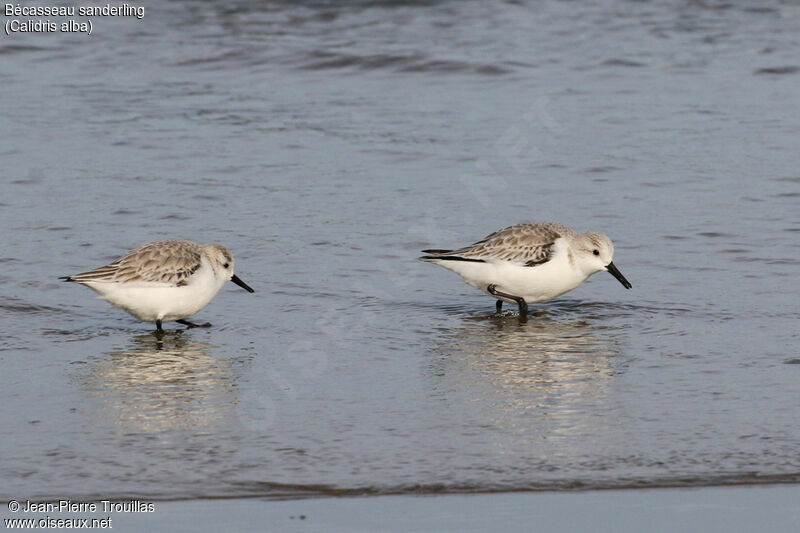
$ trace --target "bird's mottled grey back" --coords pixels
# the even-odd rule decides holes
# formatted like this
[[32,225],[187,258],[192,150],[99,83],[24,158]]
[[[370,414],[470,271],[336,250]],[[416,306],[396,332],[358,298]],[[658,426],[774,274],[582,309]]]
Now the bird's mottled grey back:
[[187,279],[201,266],[202,248],[193,242],[187,241],[171,240],[154,242],[132,250],[119,259],[108,265],[94,270],[68,277],[68,280],[80,283],[87,282],[142,282],[165,283],[179,286],[185,284]]
[[444,259],[458,257],[472,260],[493,261],[507,261],[528,266],[535,266],[547,262],[552,255],[554,242],[561,237],[571,237],[575,234],[570,228],[558,223],[546,222],[548,223],[526,223],[518,224],[504,228],[467,247],[449,251],[438,250],[436,254],[429,259]]

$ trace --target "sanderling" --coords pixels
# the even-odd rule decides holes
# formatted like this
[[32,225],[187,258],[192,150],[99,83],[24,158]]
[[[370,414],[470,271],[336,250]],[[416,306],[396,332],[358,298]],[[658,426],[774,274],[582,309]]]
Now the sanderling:
[[467,284],[497,298],[496,309],[500,314],[503,301],[517,303],[521,317],[526,317],[528,304],[548,300],[559,296],[577,287],[593,274],[600,271],[610,272],[627,290],[632,287],[612,262],[613,244],[606,235],[591,232],[578,234],[566,226],[556,223],[523,223],[508,227],[491,234],[470,246],[454,250],[431,249],[422,251],[427,254],[419,259],[440,265],[460,275]]
[[[153,242],[133,250],[111,264],[84,273],[58,278],[63,280],[83,284],[98,293],[100,297],[115,306],[123,309],[142,321],[155,322],[158,332],[162,331],[162,321],[175,321],[189,327],[199,326],[184,319],[206,307],[226,281],[230,280],[250,292],[255,291],[233,273],[234,261],[231,253],[224,246],[213,244],[202,245],[187,241],[169,240]],[[212,325],[207,323],[200,326],[206,327]]]

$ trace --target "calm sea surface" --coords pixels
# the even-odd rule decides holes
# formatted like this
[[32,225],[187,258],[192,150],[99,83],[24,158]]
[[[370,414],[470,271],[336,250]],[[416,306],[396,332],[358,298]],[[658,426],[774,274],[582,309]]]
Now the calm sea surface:
[[[94,17],[92,35],[59,33],[0,35],[3,110],[0,122],[0,498],[176,498],[480,491],[800,482],[800,6],[793,2],[695,1],[350,2],[146,2],[145,18]],[[445,270],[415,260],[422,248],[463,246],[514,222],[548,220],[607,233],[616,243],[615,263],[634,286],[629,292],[604,272],[560,299],[532,307],[532,320],[493,316],[494,302]],[[174,323],[160,342],[152,328],[58,277],[106,264],[137,245],[167,237],[225,244],[236,254],[236,273],[257,291],[251,295],[230,283],[197,318],[216,327],[185,331]]]

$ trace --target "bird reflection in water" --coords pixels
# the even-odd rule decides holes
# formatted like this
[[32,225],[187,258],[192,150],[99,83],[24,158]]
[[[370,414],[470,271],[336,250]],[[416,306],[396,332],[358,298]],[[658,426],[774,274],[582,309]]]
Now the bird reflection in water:
[[609,411],[609,395],[615,379],[624,369],[613,331],[592,326],[580,320],[558,321],[541,315],[523,323],[512,316],[488,316],[465,321],[452,335],[447,335],[433,350],[438,355],[430,368],[440,395],[459,409],[466,409],[471,424],[529,437],[551,437],[590,433],[596,416]]
[[104,357],[91,362],[91,372],[86,385],[102,397],[106,412],[115,418],[115,422],[132,431],[159,431],[169,429],[197,429],[224,424],[227,417],[234,411],[235,393],[230,372],[231,360],[212,356],[215,346],[192,338],[182,332],[156,337],[148,333],[134,337],[126,348],[107,352]]

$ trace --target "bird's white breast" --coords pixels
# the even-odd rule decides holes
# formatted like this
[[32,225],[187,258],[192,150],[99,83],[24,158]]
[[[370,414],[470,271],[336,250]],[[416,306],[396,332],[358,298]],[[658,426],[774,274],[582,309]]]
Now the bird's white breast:
[[206,306],[220,289],[225,280],[217,279],[208,260],[203,256],[201,266],[188,280],[185,285],[177,286],[162,283],[142,282],[87,282],[86,285],[97,292],[101,298],[115,306],[123,309],[143,321],[153,321],[160,319],[165,321],[182,319],[193,315]]
[[549,261],[543,264],[531,267],[499,260],[486,259],[486,262],[453,261],[442,261],[438,264],[459,274],[467,284],[488,294],[487,287],[493,283],[498,291],[524,298],[527,303],[534,303],[554,298],[579,286],[588,276],[575,266],[573,261],[569,260],[566,241],[558,238],[554,244],[554,255]]

